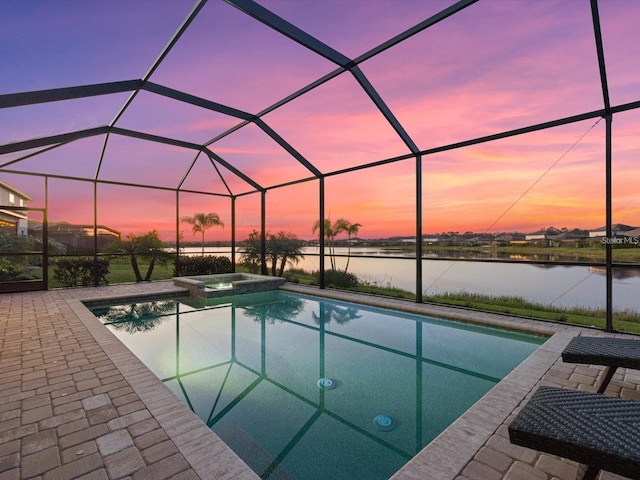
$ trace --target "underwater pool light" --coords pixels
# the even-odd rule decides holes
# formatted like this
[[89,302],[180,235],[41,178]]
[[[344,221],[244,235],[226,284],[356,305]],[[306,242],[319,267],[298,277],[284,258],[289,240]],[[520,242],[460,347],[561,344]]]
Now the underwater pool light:
[[333,389],[337,386],[337,382],[336,381],[332,379],[327,377],[322,377],[324,378],[320,378],[317,382],[317,386],[322,389],[325,390],[329,390]]
[[380,414],[375,417],[373,421],[374,425],[380,430],[385,432],[390,431],[396,428],[398,422],[394,418],[389,415],[385,414]]

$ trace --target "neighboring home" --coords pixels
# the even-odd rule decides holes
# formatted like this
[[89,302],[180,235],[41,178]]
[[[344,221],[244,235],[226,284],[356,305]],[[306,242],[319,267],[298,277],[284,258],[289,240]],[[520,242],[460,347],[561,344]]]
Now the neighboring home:
[[0,180],[0,231],[13,234],[24,235],[28,235],[28,212],[24,210],[3,209],[2,206],[21,207],[27,207],[27,203],[33,199],[30,196]]
[[496,245],[518,245],[526,243],[525,235],[520,233],[502,233],[504,234],[499,234],[495,237],[494,241]]
[[525,235],[525,240],[528,242],[546,246],[550,246],[556,238],[560,236],[562,233],[561,231],[553,227],[548,228],[539,230]]
[[640,238],[640,227],[639,227],[634,228],[634,229],[626,231],[624,235],[628,237],[636,238]]
[[[612,237],[627,236],[629,232],[637,228],[635,227],[623,224],[612,224]],[[589,238],[606,237],[606,225],[597,229],[589,231]]]
[[[79,225],[62,222],[60,223],[48,223],[48,235],[49,239],[53,239],[63,244],[68,248],[76,250],[92,250],[94,247],[94,225]],[[121,233],[105,226],[98,225],[95,231],[97,238],[97,248],[101,249],[117,240],[121,239]],[[38,229],[43,228],[39,225]]]
[[619,246],[625,247],[636,247],[640,246],[640,227],[634,227],[623,224],[614,224],[612,227],[612,235],[606,242],[606,227],[602,227],[598,229],[589,232],[591,242],[604,243],[608,243]]
[[563,231],[562,233],[551,240],[552,246],[578,247],[585,244],[589,238],[586,231],[584,231],[577,229],[570,231]]

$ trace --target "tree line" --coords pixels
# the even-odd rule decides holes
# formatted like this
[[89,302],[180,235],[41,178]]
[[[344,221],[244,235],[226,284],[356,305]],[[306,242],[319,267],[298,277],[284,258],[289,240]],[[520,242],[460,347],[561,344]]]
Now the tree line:
[[[150,281],[156,265],[169,265],[176,257],[166,251],[167,245],[161,238],[158,230],[152,230],[142,235],[129,234],[125,239],[118,240],[108,246],[102,253],[128,257],[137,282]],[[291,232],[280,231],[275,233],[265,232],[265,257],[269,273],[273,276],[283,276],[286,265],[296,265],[304,258],[303,249],[306,243]],[[361,224],[353,223],[346,219],[340,218],[333,222],[329,219],[324,220],[324,235],[330,259],[331,272],[338,272],[335,248],[336,238],[342,234],[346,234],[349,240],[349,247],[345,269],[339,272],[346,274],[349,266],[351,238],[358,234]],[[262,269],[262,240],[260,232],[254,229],[243,243],[241,262],[253,273],[260,273]],[[197,213],[192,216],[181,217],[181,222],[191,225],[193,235],[200,235],[202,243],[202,257],[205,258],[205,232],[214,227],[225,227],[218,213]],[[59,265],[60,275],[77,276],[78,269],[91,270],[87,265],[71,263],[65,266],[64,262]],[[97,283],[103,283],[109,268],[96,263],[95,272],[87,272],[87,278],[93,279],[97,274],[100,279]],[[318,220],[312,227],[312,233],[316,233],[321,228]],[[199,262],[204,267],[211,267],[215,262]],[[189,264],[188,270],[198,267],[194,264]],[[142,265],[146,265],[146,271],[142,270]]]

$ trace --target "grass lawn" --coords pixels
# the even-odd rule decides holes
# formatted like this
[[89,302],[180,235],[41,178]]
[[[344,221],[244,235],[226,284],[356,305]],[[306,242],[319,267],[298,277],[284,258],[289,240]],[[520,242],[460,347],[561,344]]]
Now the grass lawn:
[[[560,308],[530,302],[518,297],[480,295],[471,293],[447,293],[445,294],[429,296],[425,301],[449,305],[460,306],[474,309],[520,316],[586,326],[591,326],[604,329],[606,312],[602,309],[574,308]],[[614,311],[613,317],[615,330],[636,333],[640,333],[640,312],[634,311]]]
[[[111,260],[109,266],[109,273],[107,276],[108,284],[133,283],[137,282],[132,267],[128,260],[120,259],[118,260]],[[164,280],[173,278],[173,265],[171,264],[166,266],[155,264],[151,280]],[[49,268],[49,288],[60,288],[64,286],[60,284],[53,278],[53,269]],[[144,263],[140,262],[139,265],[141,274],[144,278],[148,268],[148,263]]]

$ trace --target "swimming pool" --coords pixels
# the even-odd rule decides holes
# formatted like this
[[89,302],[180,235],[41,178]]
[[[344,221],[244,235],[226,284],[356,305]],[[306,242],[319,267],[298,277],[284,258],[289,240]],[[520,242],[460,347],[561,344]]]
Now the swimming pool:
[[539,346],[544,338],[279,291],[209,300],[204,308],[190,305],[187,297],[91,308],[95,315],[104,323],[263,479],[387,479]]

